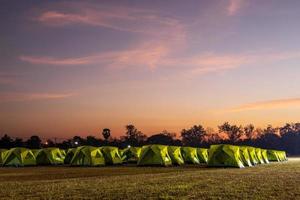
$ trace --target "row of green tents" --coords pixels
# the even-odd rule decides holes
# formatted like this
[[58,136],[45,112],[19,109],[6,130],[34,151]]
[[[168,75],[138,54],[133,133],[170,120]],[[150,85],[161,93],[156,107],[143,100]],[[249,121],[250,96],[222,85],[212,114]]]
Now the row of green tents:
[[239,146],[220,144],[222,145],[211,145],[209,149],[202,148],[186,147],[159,145],[146,145],[142,147],[130,147],[123,149],[119,149],[116,147],[106,146],[102,147],[82,146],[75,148],[71,148],[67,150],[62,150],[58,148],[46,148],[34,150],[19,147],[10,149],[11,150],[0,149],[0,166],[22,166],[45,165],[58,165],[65,164],[73,166],[95,166],[112,165],[126,163],[135,163],[139,166],[164,166],[190,164],[205,164],[214,167],[237,167],[242,168],[248,166],[253,166],[259,164],[266,164],[273,160],[278,162],[287,160],[285,151],[269,150],[246,146]]

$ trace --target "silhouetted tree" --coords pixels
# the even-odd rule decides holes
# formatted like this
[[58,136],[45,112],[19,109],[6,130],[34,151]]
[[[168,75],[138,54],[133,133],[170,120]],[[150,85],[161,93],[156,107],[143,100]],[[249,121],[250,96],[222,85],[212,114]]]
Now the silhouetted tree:
[[96,146],[100,146],[100,140],[99,140],[93,136],[87,136],[86,139],[86,143],[87,145]]
[[131,125],[126,125],[126,132],[124,137],[122,137],[123,141],[128,145],[137,146],[139,146],[143,144],[147,137],[142,132],[137,130],[134,125],[129,124]]
[[248,124],[250,125],[246,125],[244,128],[244,130],[245,136],[248,138],[246,139],[251,139],[255,136],[254,135],[255,128],[253,124]]
[[155,144],[170,145],[174,145],[175,141],[175,138],[176,134],[174,133],[170,133],[165,130],[162,133],[156,134],[149,137],[148,138],[146,142],[148,144]]
[[204,141],[206,134],[206,132],[202,125],[194,125],[194,126],[187,130],[185,129],[184,128],[181,132],[182,143],[185,145],[190,146],[198,146],[200,145],[202,141]]
[[13,146],[16,147],[23,147],[24,145],[23,139],[21,138],[15,138],[15,140],[13,142]]
[[104,141],[108,141],[109,138],[111,134],[110,129],[106,128],[104,128],[102,132],[103,138],[106,140]]
[[227,122],[225,122],[225,123],[219,126],[218,125],[219,131],[219,132],[223,132],[227,134],[229,142],[234,143],[235,143],[240,140],[240,139],[243,135],[243,130],[241,126],[231,125]]
[[0,143],[1,148],[9,149],[9,148],[13,147],[13,140],[6,134],[1,138]]
[[26,142],[28,148],[33,149],[37,149],[41,148],[41,138],[40,140],[39,136],[33,135],[35,136],[31,136],[30,139],[29,138]]

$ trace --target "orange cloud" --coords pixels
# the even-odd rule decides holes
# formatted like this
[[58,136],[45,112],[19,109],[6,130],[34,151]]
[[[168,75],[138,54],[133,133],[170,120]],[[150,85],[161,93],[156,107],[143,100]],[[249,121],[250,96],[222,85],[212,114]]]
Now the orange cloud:
[[273,109],[284,108],[292,106],[300,106],[300,98],[293,98],[289,99],[282,99],[266,101],[252,103],[239,106],[235,108],[228,110],[231,112],[239,112],[251,110],[256,110]]
[[0,93],[0,102],[12,102],[25,101],[42,100],[61,99],[68,98],[75,95],[74,93],[20,93],[12,92],[9,92],[5,93]]
[[244,0],[229,0],[229,4],[227,8],[227,14],[230,16],[232,16],[236,14],[240,9],[244,3]]

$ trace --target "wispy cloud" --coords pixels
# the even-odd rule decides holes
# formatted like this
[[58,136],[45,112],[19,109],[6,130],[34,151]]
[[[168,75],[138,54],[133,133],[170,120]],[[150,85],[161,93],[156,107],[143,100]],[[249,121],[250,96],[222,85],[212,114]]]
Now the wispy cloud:
[[105,52],[81,57],[63,58],[44,57],[32,56],[25,56],[27,55],[20,56],[20,60],[34,64],[54,65],[63,66],[83,65],[92,64],[101,64],[110,67],[126,68],[127,67],[142,66],[147,67],[152,69],[157,67],[161,62],[161,61],[169,52],[169,46],[163,42],[157,44],[153,43],[149,44],[150,43],[140,45],[136,47],[121,51],[117,51]]
[[74,24],[79,24],[100,27],[121,31],[141,33],[160,36],[165,35],[171,36],[177,39],[181,39],[184,38],[185,34],[184,26],[180,21],[173,17],[169,17],[165,14],[164,14],[150,10],[134,8],[124,7],[101,7],[93,5],[93,6],[85,4],[83,5],[77,5],[75,10],[71,12],[69,7],[68,11],[49,10],[42,13],[37,17],[37,21],[47,25],[56,26],[64,26]]
[[0,85],[12,85],[16,83],[17,81],[17,76],[14,74],[7,73],[1,72],[0,73]]
[[237,13],[243,5],[245,2],[245,0],[229,0],[229,3],[227,7],[227,13],[229,16],[233,16],[233,15],[237,14]]
[[14,102],[25,101],[44,100],[49,100],[62,99],[71,97],[75,95],[74,93],[27,93],[9,92],[3,92],[1,93],[0,94],[0,102]]
[[285,108],[293,106],[300,106],[300,98],[291,98],[289,99],[281,99],[265,101],[258,102],[252,103],[247,104],[236,107],[228,110],[230,112],[240,112],[252,110],[259,110],[272,109]]

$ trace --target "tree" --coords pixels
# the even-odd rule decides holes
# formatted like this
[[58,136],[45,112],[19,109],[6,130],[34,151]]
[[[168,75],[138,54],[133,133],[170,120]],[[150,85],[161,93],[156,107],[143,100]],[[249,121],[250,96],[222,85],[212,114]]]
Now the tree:
[[13,146],[16,147],[23,147],[24,146],[23,139],[21,138],[15,138],[15,140],[13,142]]
[[188,130],[184,129],[181,131],[181,135],[182,141],[184,145],[193,146],[198,146],[204,141],[206,134],[206,132],[202,125],[195,125],[189,129]]
[[13,148],[13,140],[6,134],[1,138],[0,143],[0,147],[7,149],[11,148],[12,146]]
[[142,144],[146,139],[147,137],[142,132],[137,130],[134,125],[130,124],[125,126],[126,130],[125,135],[123,138],[124,142],[128,144],[129,145],[138,146]]
[[96,146],[100,146],[100,141],[98,139],[93,136],[88,136],[87,135],[86,140],[87,145]]
[[30,139],[29,139],[26,141],[27,147],[33,149],[37,149],[41,148],[41,138],[40,140],[39,136],[33,135],[35,136],[31,136]]
[[170,145],[174,145],[175,141],[175,138],[176,134],[174,133],[170,133],[165,130],[164,131],[158,134],[153,135],[148,138],[146,142],[148,144],[155,144]]
[[248,124],[250,125],[246,125],[244,128],[244,132],[247,138],[247,139],[251,139],[254,138],[254,132],[255,128],[253,124]]
[[228,140],[232,143],[234,143],[240,140],[240,139],[243,135],[243,130],[241,126],[231,125],[227,122],[226,122],[220,126],[218,126],[219,130],[219,132],[223,132],[227,134],[228,138]]
[[103,138],[106,140],[104,141],[108,141],[109,138],[111,134],[110,131],[110,129],[106,128],[104,128],[102,132]]

